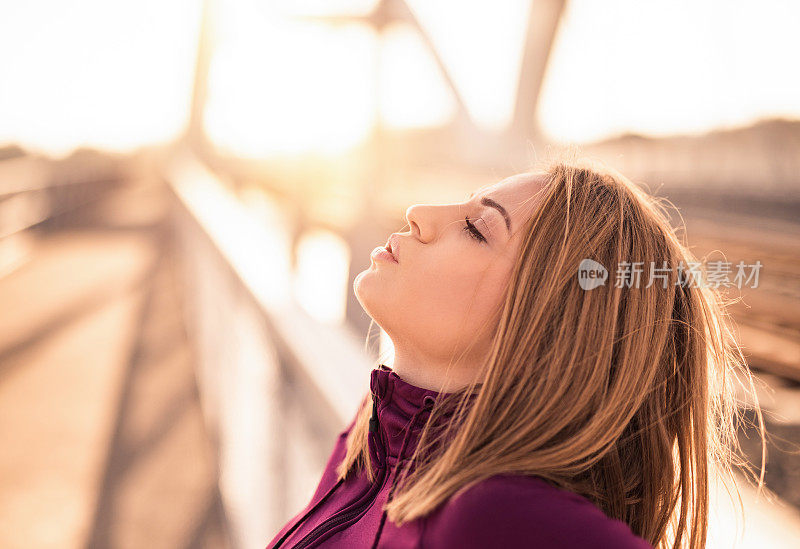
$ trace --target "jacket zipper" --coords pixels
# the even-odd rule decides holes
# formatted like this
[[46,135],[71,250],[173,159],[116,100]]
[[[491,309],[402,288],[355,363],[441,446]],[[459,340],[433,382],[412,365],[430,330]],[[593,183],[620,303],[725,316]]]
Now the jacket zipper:
[[385,467],[382,471],[382,476],[379,481],[374,484],[376,488],[373,493],[369,494],[364,502],[354,509],[341,511],[330,518],[318,526],[297,543],[292,549],[304,549],[309,547],[320,537],[342,524],[346,523],[352,519],[357,519],[371,506],[380,491],[383,487],[388,476],[387,472],[388,468]]
[[[319,538],[338,526],[347,522],[355,518],[356,520],[371,506],[375,499],[382,489],[388,476],[388,465],[385,460],[385,455],[383,461],[383,465],[380,470],[381,476],[373,485],[371,494],[368,490],[365,501],[353,509],[343,509],[319,525],[305,536],[292,547],[292,549],[306,549]],[[373,416],[370,421],[370,427],[377,430],[381,439],[382,451],[385,452],[385,444],[382,438],[382,433],[378,426],[375,404],[373,400]]]

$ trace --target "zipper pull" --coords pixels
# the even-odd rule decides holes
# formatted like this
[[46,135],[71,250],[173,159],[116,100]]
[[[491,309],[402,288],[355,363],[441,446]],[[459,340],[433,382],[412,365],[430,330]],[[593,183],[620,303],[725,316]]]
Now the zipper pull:
[[372,415],[369,421],[368,445],[370,453],[371,460],[375,462],[379,468],[383,468],[385,465],[385,453],[380,441],[380,433],[378,416],[377,411],[377,405],[374,394],[373,396]]

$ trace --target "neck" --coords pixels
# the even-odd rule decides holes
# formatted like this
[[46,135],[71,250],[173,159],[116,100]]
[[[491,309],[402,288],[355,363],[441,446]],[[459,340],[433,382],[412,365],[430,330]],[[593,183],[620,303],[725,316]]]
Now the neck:
[[394,372],[405,381],[418,387],[435,391],[448,393],[457,391],[465,387],[474,381],[478,383],[479,368],[472,363],[449,364],[425,359],[415,354],[405,352],[401,349],[395,348],[395,357],[391,367]]

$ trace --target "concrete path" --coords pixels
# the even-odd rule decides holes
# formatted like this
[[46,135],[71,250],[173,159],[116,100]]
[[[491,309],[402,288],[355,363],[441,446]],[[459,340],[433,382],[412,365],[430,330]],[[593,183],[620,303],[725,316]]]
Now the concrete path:
[[[0,548],[89,547],[152,548],[229,547],[217,483],[217,470],[212,441],[205,429],[194,378],[193,359],[182,323],[180,287],[171,236],[163,217],[63,231],[39,237],[27,262],[0,279],[0,428]],[[101,208],[147,211],[161,190],[154,184],[128,188],[90,213],[96,218],[124,216],[104,216]]]

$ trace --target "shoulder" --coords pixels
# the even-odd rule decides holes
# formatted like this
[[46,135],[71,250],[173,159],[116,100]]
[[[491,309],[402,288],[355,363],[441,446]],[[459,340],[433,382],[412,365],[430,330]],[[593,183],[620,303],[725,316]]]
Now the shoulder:
[[336,472],[337,467],[343,460],[346,454],[347,448],[347,438],[354,427],[357,419],[357,414],[338,435],[334,442],[333,447],[329,455],[319,482],[312,497],[312,502],[314,501],[333,486],[337,481],[338,476]]
[[424,547],[522,547],[535,546],[543,549],[576,547],[589,548],[642,549],[653,548],[648,542],[634,534],[624,522],[608,517],[587,498],[556,487],[537,477],[509,474],[502,474],[490,477],[454,494],[450,499],[426,519]]

